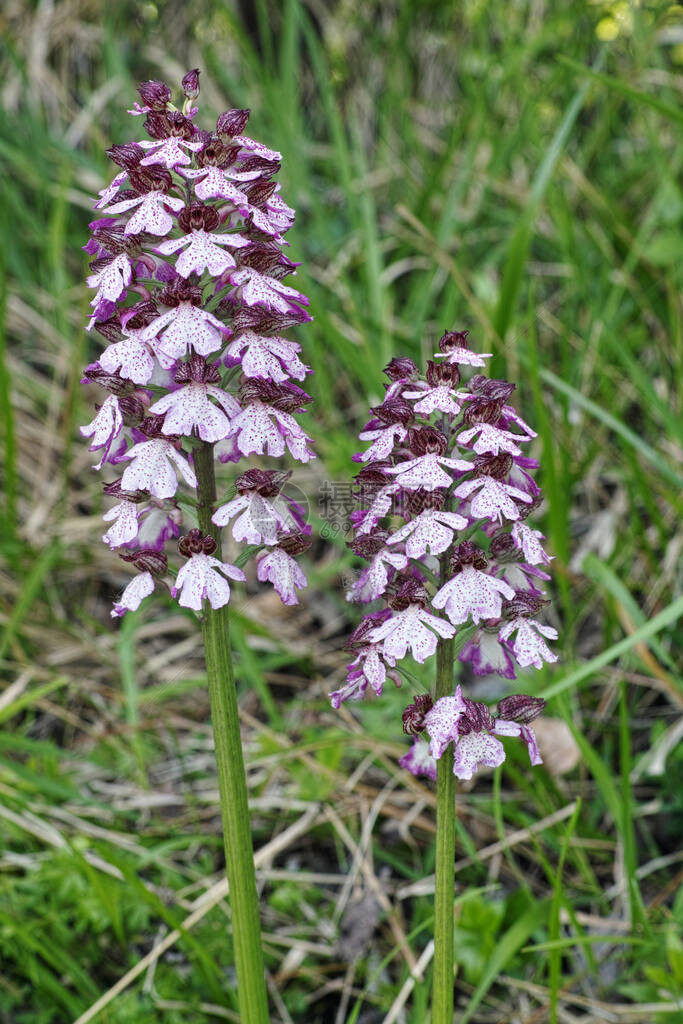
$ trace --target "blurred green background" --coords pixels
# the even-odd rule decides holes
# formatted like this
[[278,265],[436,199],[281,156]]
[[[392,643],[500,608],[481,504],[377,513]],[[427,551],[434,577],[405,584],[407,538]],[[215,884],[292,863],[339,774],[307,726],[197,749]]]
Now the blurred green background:
[[[176,88],[188,67],[201,67],[200,124],[230,106],[251,107],[250,134],[283,152],[283,195],[298,211],[291,252],[315,319],[299,331],[316,401],[309,420],[320,458],[295,476],[324,535],[311,552],[309,592],[293,612],[257,588],[235,605],[235,637],[273,1015],[281,1024],[423,1024],[427,1020],[434,809],[433,791],[399,771],[401,691],[335,715],[325,697],[343,678],[342,642],[354,619],[343,600],[344,578],[354,569],[342,533],[320,519],[317,498],[325,482],[349,480],[357,431],[382,393],[381,368],[394,353],[426,358],[444,329],[469,329],[474,348],[494,352],[493,373],[518,381],[517,408],[540,432],[535,448],[546,498],[539,520],[555,558],[550,619],[560,629],[559,664],[519,679],[520,689],[551,695],[543,737],[546,766],[529,773],[521,752],[459,795],[457,997],[463,1022],[674,1021],[682,1011],[681,780],[680,588],[681,520],[681,285],[683,7],[667,3],[440,0],[137,3],[90,0],[6,1],[0,13],[2,288],[0,295],[0,430],[3,496],[0,512],[0,1023],[69,1024],[109,991],[95,1019],[110,1024],[236,1020],[227,905],[210,897],[222,867],[216,788],[199,636],[194,621],[161,599],[112,627],[109,606],[129,577],[101,541],[101,492],[77,426],[92,418],[78,378],[98,348],[83,330],[87,309],[85,244],[93,194],[113,175],[103,151],[110,144],[141,137],[141,123],[126,116],[139,80],[160,77]],[[500,680],[478,682],[472,693],[493,700]]]

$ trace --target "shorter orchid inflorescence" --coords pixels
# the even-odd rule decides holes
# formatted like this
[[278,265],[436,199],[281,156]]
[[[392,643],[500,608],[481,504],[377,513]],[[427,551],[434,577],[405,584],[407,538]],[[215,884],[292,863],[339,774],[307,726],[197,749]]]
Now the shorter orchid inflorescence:
[[[363,604],[382,600],[386,607],[368,612],[346,643],[353,656],[345,686],[330,695],[334,707],[363,697],[369,689],[380,695],[387,677],[400,686],[405,673],[400,663],[409,653],[418,664],[435,655],[439,642],[454,640],[461,662],[469,662],[475,675],[496,674],[514,680],[516,664],[525,668],[557,660],[545,641],[558,635],[555,629],[538,621],[537,613],[547,603],[541,586],[551,559],[542,546],[543,535],[528,524],[527,517],[540,503],[540,490],[528,471],[539,466],[523,449],[536,435],[508,402],[515,385],[476,373],[463,383],[460,369],[483,367],[488,356],[471,351],[466,332],[446,332],[424,375],[410,358],[394,358],[384,370],[389,380],[384,401],[371,409],[373,416],[359,436],[370,445],[353,459],[363,465],[356,478],[359,509],[352,514],[355,536],[348,546],[369,564],[352,584],[346,598]],[[468,780],[480,765],[497,766],[506,758],[499,736],[518,736],[527,743],[532,765],[541,760],[529,722],[542,711],[544,700],[521,695],[503,698],[494,714],[483,704],[464,698],[459,686],[447,696],[419,695],[403,714],[404,731],[415,738],[413,746],[400,763],[411,772],[436,778],[436,763],[449,745],[454,751],[454,775]]]
[[[204,599],[216,610],[229,602],[231,581],[246,579],[242,568],[214,557],[216,539],[196,529],[198,500],[181,491],[198,487],[197,452],[207,446],[221,463],[237,463],[251,455],[292,458],[305,463],[313,457],[307,436],[295,418],[311,399],[298,385],[310,370],[299,358],[300,345],[282,336],[287,329],[310,320],[307,297],[282,281],[298,266],[282,252],[295,213],[282,199],[275,178],[282,156],[243,134],[250,111],[230,109],[220,115],[212,132],[199,129],[194,122],[200,74],[192,70],[183,79],[184,102],[181,110],[171,103],[171,91],[163,82],[146,82],[139,88],[142,103],[129,112],[141,117],[150,139],[111,146],[108,154],[120,170],[95,203],[99,217],[91,223],[92,236],[85,248],[93,259],[88,283],[95,291],[88,330],[95,329],[107,345],[85,372],[85,382],[97,384],[107,393],[91,423],[81,430],[100,457],[96,469],[119,467],[121,477],[104,485],[104,493],[116,502],[103,516],[109,527],[102,540],[139,570],[111,611],[115,617],[135,608],[159,585],[168,587],[181,606],[201,611]],[[234,539],[253,546],[259,580],[271,582],[285,604],[295,604],[307,578],[294,560],[308,545],[303,509],[284,492],[290,473],[252,468],[236,477],[236,496],[214,511],[215,527],[231,526]],[[175,575],[163,548],[180,535],[184,523],[186,532],[177,546],[185,561]]]

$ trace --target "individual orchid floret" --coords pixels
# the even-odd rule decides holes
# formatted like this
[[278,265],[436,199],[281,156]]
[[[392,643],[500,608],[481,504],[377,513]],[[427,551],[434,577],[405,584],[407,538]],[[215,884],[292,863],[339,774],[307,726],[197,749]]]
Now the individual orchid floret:
[[488,561],[482,551],[470,540],[458,546],[453,553],[451,562],[454,575],[438,590],[431,602],[436,609],[444,609],[452,624],[457,625],[467,622],[470,617],[475,624],[484,619],[500,618],[503,598],[512,599],[515,593],[508,584],[486,572]]
[[161,304],[172,307],[154,319],[142,333],[142,338],[149,343],[159,336],[154,348],[157,358],[168,367],[191,352],[206,356],[220,349],[228,329],[226,325],[210,312],[201,307],[202,293],[200,288],[187,282],[181,278],[176,278],[161,291],[158,298]]
[[521,549],[526,562],[530,565],[550,564],[552,558],[545,551],[540,542],[545,539],[544,535],[539,531],[532,529],[527,523],[520,520],[514,523],[511,530],[511,535],[517,547]]
[[191,154],[196,153],[205,145],[202,140],[192,140],[193,128],[191,122],[178,111],[171,111],[166,118],[169,132],[169,136],[140,142],[141,148],[149,150],[148,155],[140,162],[144,166],[155,164],[160,164],[170,170],[174,169],[180,165],[184,166],[191,164]]
[[243,384],[238,397],[241,409],[232,419],[227,437],[236,437],[238,449],[245,455],[266,453],[274,457],[283,456],[286,447],[297,461],[307,462],[316,456],[308,447],[309,438],[291,413],[301,410],[302,405],[311,401],[310,396],[294,385],[288,384],[277,384],[254,377]]
[[299,603],[296,590],[307,587],[307,578],[294,558],[307,550],[311,543],[310,538],[301,533],[285,535],[279,538],[277,547],[267,549],[257,556],[257,576],[260,582],[271,582],[284,605],[291,606]]
[[495,673],[504,678],[511,680],[516,678],[514,659],[511,655],[507,645],[499,640],[498,632],[500,623],[493,625],[488,623],[465,643],[459,655],[460,662],[470,662],[472,671],[475,676],[488,676]]
[[169,498],[174,496],[178,486],[176,470],[190,487],[197,487],[197,481],[193,469],[177,449],[175,440],[164,437],[162,432],[163,416],[149,416],[140,425],[140,431],[149,439],[137,443],[121,456],[121,460],[131,461],[131,465],[126,468],[121,479],[122,489],[131,491],[144,490],[158,498]]
[[491,540],[489,547],[489,553],[499,568],[500,577],[516,591],[526,591],[536,595],[544,593],[538,585],[538,581],[545,581],[550,579],[549,575],[537,566],[533,566],[522,561],[522,555],[511,534],[506,532],[499,532]]
[[101,207],[107,214],[119,214],[135,209],[135,213],[127,220],[124,235],[138,235],[144,232],[160,237],[167,235],[175,225],[169,210],[177,214],[186,206],[183,199],[166,194],[172,185],[171,175],[162,168],[154,168],[154,174],[142,172],[136,175],[133,171],[128,172],[132,182],[140,190],[140,194],[132,198]]
[[415,661],[422,663],[436,652],[437,636],[450,639],[455,633],[455,629],[450,623],[426,611],[428,596],[426,591],[414,580],[408,580],[401,587],[395,597],[391,600],[390,605],[395,614],[391,618],[371,632],[369,638],[372,643],[383,643],[382,650],[384,655],[397,659],[403,658],[409,649]]
[[[444,697],[437,701],[424,719],[424,727],[430,738],[430,753],[437,760],[451,743],[454,748],[454,773],[458,779],[469,780],[480,766],[497,767],[505,761],[505,750],[497,736],[518,736],[527,742],[531,764],[542,764],[533,732],[522,718],[504,718],[499,705],[500,717],[494,718],[486,705],[464,698],[459,685],[453,697]],[[545,702],[539,704],[521,703],[521,694],[517,704],[507,705],[514,710],[519,707],[518,714],[535,716],[541,712]],[[535,698],[524,698],[524,702],[533,702]],[[505,700],[500,703],[505,708]]]
[[[221,378],[217,365],[208,363],[200,356],[195,354],[177,370],[174,379],[177,384],[185,385],[162,397],[150,407],[150,413],[165,414],[162,430],[163,435],[192,435],[195,431],[202,440],[213,443],[228,436],[230,432],[231,418],[240,413],[240,406],[233,396],[220,388]],[[210,397],[218,404],[212,404]]]
[[111,617],[122,617],[128,611],[134,611],[138,609],[142,601],[154,591],[154,580],[150,572],[145,572],[135,577],[134,577],[124,590],[119,601],[115,603],[111,613]]
[[143,492],[128,494],[120,491],[120,483],[116,480],[117,495],[123,499],[105,513],[102,518],[106,522],[112,522],[113,524],[102,538],[104,543],[114,548],[128,544],[138,536],[138,499],[137,495]]
[[405,543],[405,554],[411,558],[419,559],[428,554],[435,556],[442,554],[451,546],[456,531],[467,529],[468,520],[459,514],[445,510],[443,493],[439,491],[424,492],[417,491],[409,493],[406,504],[407,515],[414,515],[386,541],[388,546]]
[[376,531],[372,534],[359,537],[348,545],[356,554],[363,558],[370,559],[370,564],[353,583],[346,596],[348,600],[366,603],[375,600],[385,592],[389,582],[395,571],[405,569],[408,565],[408,559],[404,553],[390,551],[386,546],[388,535],[387,531]]
[[118,338],[123,333],[123,340],[115,340],[104,350],[99,359],[100,366],[109,374],[119,373],[121,377],[138,385],[145,385],[151,380],[155,368],[154,359],[145,338],[147,326],[157,311],[154,303],[144,302],[128,308],[120,317],[98,324],[98,332],[109,338]]
[[458,395],[456,389],[460,381],[460,374],[455,364],[438,364],[429,360],[426,375],[426,385],[402,391],[403,397],[414,402],[414,411],[425,416],[438,412],[451,416],[457,416],[460,412],[462,404],[462,396]]
[[400,492],[400,485],[386,475],[391,464],[379,461],[368,465],[355,477],[358,487],[356,495],[362,504],[369,502],[369,506],[354,511],[351,516],[357,534],[362,535],[371,533],[377,526],[379,522],[389,511],[395,498]]
[[241,300],[249,305],[263,305],[269,309],[285,313],[289,313],[294,305],[299,304],[307,306],[309,301],[307,297],[293,288],[258,271],[251,267],[243,267],[230,274],[229,280],[234,287],[234,298]]
[[120,434],[123,427],[123,417],[118,398],[114,395],[110,395],[105,401],[92,421],[87,425],[80,428],[81,435],[92,439],[88,450],[93,451],[102,449],[102,454],[99,462],[94,468],[99,470],[108,459],[113,442]]
[[89,287],[99,289],[90,304],[96,311],[103,301],[116,302],[124,293],[131,282],[132,274],[132,267],[130,259],[126,253],[122,252],[106,262],[103,266],[97,268],[86,280]]
[[439,352],[435,353],[435,358],[445,358],[449,363],[481,367],[485,367],[485,360],[491,357],[492,353],[475,353],[469,349],[467,341],[469,331],[446,331],[439,341]]
[[517,592],[503,609],[503,613],[507,621],[500,627],[498,635],[502,641],[508,641],[516,633],[512,646],[513,653],[519,665],[523,668],[533,666],[538,669],[542,668],[544,662],[553,663],[557,661],[557,656],[549,648],[543,638],[556,639],[558,635],[554,628],[540,623],[531,616],[545,603],[536,596]]
[[121,617],[128,611],[134,611],[138,609],[142,601],[155,590],[155,577],[163,577],[167,571],[167,560],[164,554],[153,550],[141,549],[131,554],[119,554],[124,561],[131,563],[138,569],[140,574],[134,578],[126,587],[119,601],[115,602],[110,615],[115,618]]
[[366,452],[354,455],[353,460],[359,462],[373,462],[388,458],[397,444],[405,440],[408,433],[408,426],[414,421],[414,414],[410,403],[398,396],[386,399],[381,405],[371,408],[376,417],[369,422],[359,436],[360,440],[373,442]]
[[227,355],[232,358],[241,360],[242,372],[248,377],[261,377],[280,383],[285,381],[290,377],[300,381],[304,380],[309,368],[299,360],[298,354],[301,350],[301,346],[294,342],[279,336],[260,335],[251,330],[245,330],[228,346]]
[[217,546],[213,537],[203,535],[200,530],[194,529],[180,539],[177,550],[189,560],[180,569],[171,591],[172,597],[178,597],[179,605],[198,611],[202,611],[202,603],[204,599],[208,600],[212,608],[216,609],[228,604],[230,597],[230,587],[226,577],[232,580],[246,581],[244,571],[229,563],[224,562],[212,556]]
[[255,469],[245,472],[236,482],[238,497],[217,509],[212,518],[215,525],[224,527],[237,515],[231,530],[235,540],[253,544],[275,545],[278,541],[278,533],[294,532],[297,528],[290,509],[284,501],[279,500],[281,489],[291,474],[287,472],[267,471]]
[[206,269],[212,276],[219,277],[228,270],[236,266],[234,257],[220,247],[241,248],[250,245],[249,240],[237,233],[217,234],[213,230],[218,226],[219,218],[216,208],[195,204],[187,210],[183,210],[178,219],[179,227],[188,233],[179,238],[170,239],[160,244],[156,251],[163,255],[169,255],[184,249],[175,264],[176,273],[187,279],[192,272],[201,275]]
[[[517,442],[528,442],[529,437],[516,434],[484,422],[480,422],[458,434],[458,443],[466,447],[470,447],[478,454],[490,453],[495,456],[503,452],[513,455],[521,455],[522,451],[518,446]],[[473,445],[471,442],[476,437]]]
[[412,452],[416,453],[417,457],[409,460],[387,470],[391,475],[396,475],[397,482],[403,489],[432,491],[439,488],[449,488],[454,478],[444,469],[458,470],[464,472],[472,469],[471,464],[461,459],[454,459],[446,456],[447,438],[435,427],[417,427],[410,430],[408,443]]
[[512,457],[508,454],[494,456],[479,456],[466,468],[474,470],[474,478],[461,482],[453,491],[458,498],[469,499],[470,514],[477,519],[487,519],[501,523],[503,518],[514,521],[521,517],[516,501],[529,503],[531,499],[527,493],[505,482],[504,478],[512,464]]

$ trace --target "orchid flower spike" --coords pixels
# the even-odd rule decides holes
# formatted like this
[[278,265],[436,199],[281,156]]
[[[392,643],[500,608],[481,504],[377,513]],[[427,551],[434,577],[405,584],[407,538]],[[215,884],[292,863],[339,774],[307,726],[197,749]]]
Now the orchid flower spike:
[[[509,403],[515,385],[503,380],[490,379],[479,372],[489,355],[472,352],[466,331],[445,331],[423,375],[411,358],[394,358],[384,370],[388,379],[384,401],[370,410],[371,416],[359,435],[366,446],[352,458],[362,467],[356,478],[359,508],[350,515],[356,534],[348,546],[366,565],[347,593],[348,600],[371,606],[353,635],[355,658],[348,667],[347,683],[330,694],[334,708],[346,700],[358,700],[371,690],[378,696],[387,677],[400,684],[405,658],[421,663],[433,657],[440,643],[454,638],[461,662],[469,662],[475,675],[497,674],[507,680],[515,679],[516,668],[538,668],[557,659],[546,642],[557,637],[557,630],[536,617],[546,603],[543,588],[551,558],[543,548],[544,536],[525,521],[541,502],[540,490],[529,472],[539,466],[527,450],[536,435]],[[480,765],[500,765],[505,755],[500,736],[519,736],[527,743],[532,765],[541,762],[529,720],[541,711],[544,702],[534,697],[504,697],[496,714],[463,696],[460,688],[435,702],[432,694],[424,694],[404,711],[404,727],[416,740],[400,763],[413,773],[436,778],[436,762],[452,744],[456,776],[469,779]]]
[[[207,445],[218,464],[241,463],[252,454],[307,462],[315,456],[299,419],[310,399],[300,385],[310,371],[300,357],[301,346],[285,332],[310,320],[307,296],[283,280],[295,274],[297,265],[287,257],[285,236],[295,219],[276,182],[282,155],[245,134],[249,110],[227,110],[208,131],[196,126],[200,71],[192,68],[183,78],[176,106],[166,83],[151,81],[140,85],[140,99],[129,112],[141,119],[148,138],[111,146],[108,153],[118,172],[96,200],[90,240],[84,248],[91,260],[88,284],[94,291],[87,330],[101,341],[96,359],[85,371],[84,382],[103,391],[91,422],[80,429],[108,480],[103,490],[116,503],[105,512],[105,544],[136,557],[138,571],[114,606],[114,617],[138,607],[155,589],[166,589],[182,606],[201,612],[206,601],[215,609],[229,602],[232,582],[245,580],[243,569],[220,559],[220,529],[229,525],[235,542],[253,546],[258,579],[271,581],[286,604],[294,604],[307,579],[295,559],[307,545],[287,542],[290,533],[300,537],[310,532],[286,488],[289,471],[241,468],[213,515],[214,536],[204,535],[184,520],[188,489],[197,488],[196,451]],[[162,551],[183,532],[178,548],[183,561],[174,569],[165,558],[145,568],[145,553]]]

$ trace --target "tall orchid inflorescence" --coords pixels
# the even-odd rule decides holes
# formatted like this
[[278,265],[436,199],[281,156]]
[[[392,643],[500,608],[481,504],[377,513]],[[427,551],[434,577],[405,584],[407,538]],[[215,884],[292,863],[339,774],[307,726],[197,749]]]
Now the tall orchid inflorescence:
[[[469,662],[475,675],[494,673],[514,680],[515,663],[524,668],[557,660],[545,642],[558,634],[535,617],[546,601],[540,584],[549,578],[544,568],[551,560],[542,547],[543,536],[526,522],[540,502],[540,490],[528,472],[539,465],[523,449],[536,435],[508,402],[515,385],[479,374],[487,357],[469,350],[466,332],[446,332],[424,375],[410,358],[395,358],[386,366],[386,395],[359,437],[370,446],[353,458],[363,466],[356,478],[360,508],[351,515],[356,534],[349,547],[369,563],[349,589],[348,600],[366,603],[382,600],[386,607],[367,613],[346,644],[354,656],[345,686],[331,694],[332,706],[361,698],[369,688],[380,695],[387,676],[400,686],[402,660],[410,653],[419,664],[436,654],[438,644],[456,637],[461,662]],[[454,755],[454,775],[468,780],[480,765],[498,766],[506,756],[498,736],[519,736],[527,743],[532,765],[541,761],[530,722],[541,712],[544,700],[520,695],[502,699],[494,716],[485,705],[463,697],[460,685],[453,690],[451,668],[449,693],[419,695],[403,714],[404,731],[414,737],[413,747],[399,762],[412,773],[437,778],[436,762],[448,747]],[[476,371],[465,384],[460,377],[463,366]]]
[[[158,583],[172,575],[164,547],[185,530],[177,549],[185,560],[170,587],[181,605],[201,611],[204,598],[216,609],[230,600],[230,580],[245,580],[243,570],[214,556],[217,539],[196,528],[195,503],[177,489],[198,487],[197,452],[208,445],[217,461],[237,464],[250,455],[289,456],[305,464],[313,457],[307,436],[295,417],[311,399],[298,385],[310,371],[299,358],[300,345],[282,335],[287,328],[309,321],[308,298],[282,281],[297,267],[284,253],[286,235],[295,213],[282,199],[275,179],[282,156],[243,134],[250,111],[235,109],[220,114],[213,132],[196,127],[199,71],[184,76],[182,110],[171,104],[171,91],[163,82],[151,81],[139,86],[141,100],[129,113],[141,117],[149,139],[112,146],[107,153],[120,170],[95,204],[99,217],[91,223],[92,236],[85,249],[93,258],[88,284],[95,289],[88,331],[94,328],[107,344],[96,362],[86,367],[85,378],[108,393],[92,422],[81,430],[100,457],[96,468],[118,467],[122,475],[103,489],[117,503],[103,516],[110,525],[103,540],[139,571],[114,606],[114,617],[136,608]],[[258,546],[258,579],[271,582],[285,604],[294,604],[306,578],[294,559],[308,544],[301,508],[282,492],[290,473],[253,468],[236,477],[236,496],[212,514],[215,527],[231,524],[234,539]]]

